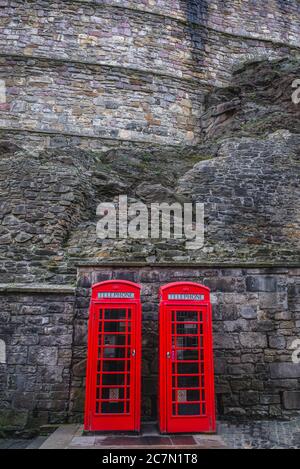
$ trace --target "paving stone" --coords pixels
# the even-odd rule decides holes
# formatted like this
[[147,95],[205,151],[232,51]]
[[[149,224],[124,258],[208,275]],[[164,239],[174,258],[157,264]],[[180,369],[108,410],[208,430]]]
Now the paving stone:
[[192,446],[196,444],[196,442],[193,436],[171,436],[171,441],[173,445],[178,446]]

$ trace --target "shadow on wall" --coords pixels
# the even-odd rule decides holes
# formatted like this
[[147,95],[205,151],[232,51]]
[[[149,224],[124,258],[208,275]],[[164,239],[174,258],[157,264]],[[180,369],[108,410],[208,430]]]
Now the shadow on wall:
[[206,25],[208,21],[209,11],[208,4],[208,0],[187,0],[187,20],[189,24],[188,27],[190,34],[192,47],[191,54],[194,66],[197,71],[201,71],[204,66],[205,57],[203,53],[199,54],[199,51],[204,51],[206,43],[206,37],[207,33],[205,29],[199,28],[199,24]]

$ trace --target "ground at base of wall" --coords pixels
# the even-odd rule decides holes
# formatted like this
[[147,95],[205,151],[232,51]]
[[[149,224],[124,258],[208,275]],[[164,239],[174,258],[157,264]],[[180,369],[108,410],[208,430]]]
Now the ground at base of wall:
[[237,449],[300,449],[300,417],[287,421],[252,421],[239,424],[222,421],[218,422],[218,435],[159,435],[155,424],[148,423],[143,426],[141,435],[100,435],[82,436],[82,425],[61,425],[50,437],[41,436],[31,440],[9,439],[0,439],[0,449],[82,449],[129,448],[162,448],[176,449],[180,448],[209,449],[224,449],[228,448]]

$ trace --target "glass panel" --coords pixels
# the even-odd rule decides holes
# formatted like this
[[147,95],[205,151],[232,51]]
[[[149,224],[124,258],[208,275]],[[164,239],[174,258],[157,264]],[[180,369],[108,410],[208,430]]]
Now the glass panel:
[[182,322],[189,321],[198,322],[198,312],[196,311],[177,311],[176,314],[176,318],[177,322],[179,322],[184,321]]
[[[113,335],[104,335],[103,345],[125,345],[126,343],[126,335],[121,334],[119,335],[115,335],[111,334]],[[103,337],[99,336],[99,345],[101,345],[101,342],[102,338]],[[128,343],[130,341],[130,337],[128,337],[127,340]]]
[[201,400],[200,397],[202,395],[202,391],[198,389],[193,390],[185,389],[177,389],[172,392],[172,401],[179,402],[186,402],[190,401],[192,402]]
[[[121,332],[130,331],[131,329],[130,323],[122,322],[105,322],[104,325],[104,332]],[[126,328],[127,326],[127,330]]]
[[201,415],[200,408],[200,404],[178,404],[178,415],[184,415],[182,416],[191,415]]
[[176,328],[177,334],[198,334],[198,324],[190,323],[182,323],[178,324],[177,322],[177,326]]
[[130,356],[130,352],[129,348],[124,348],[126,347],[121,348],[105,347],[102,349],[99,348],[99,358],[102,358],[102,354],[104,358],[129,358]]
[[125,375],[123,374],[103,374],[102,377],[102,384],[105,385],[115,385],[119,384],[120,385],[124,385],[125,383]]
[[118,360],[112,361],[104,360],[103,365],[103,371],[116,372],[125,371],[125,365],[126,361],[122,360]]
[[109,413],[124,413],[124,402],[102,402],[101,408],[101,412],[104,414]]
[[199,358],[199,350],[197,349],[191,350],[187,349],[189,350],[177,350],[177,360],[198,360]]
[[115,400],[124,399],[125,397],[125,388],[103,388],[101,394],[100,389],[98,389],[99,393],[98,392],[99,396],[98,399],[104,399]]
[[172,340],[172,344],[180,348],[191,347],[198,347],[198,336],[194,336],[190,337],[186,336],[182,336],[180,337],[173,337]]
[[[105,309],[104,318],[106,320],[112,320],[125,319],[126,317],[126,309]],[[128,319],[130,319],[129,316]]]
[[[188,363],[177,363],[177,374],[185,375],[188,374],[195,374],[199,373],[199,363],[190,363],[186,362]],[[174,370],[174,373],[176,373],[176,370]]]
[[198,376],[178,376],[178,385],[179,387],[194,388],[199,388],[200,384],[200,377]]

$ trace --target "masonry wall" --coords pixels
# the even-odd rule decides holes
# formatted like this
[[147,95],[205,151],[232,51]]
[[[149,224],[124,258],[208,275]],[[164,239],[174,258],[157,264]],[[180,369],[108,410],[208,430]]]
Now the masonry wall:
[[296,1],[289,2],[288,8],[283,2],[269,1],[266,9],[255,2],[231,2],[226,7],[222,1],[159,2],[152,4],[136,2],[104,2],[60,1],[56,2],[40,1],[29,2],[4,0],[1,5],[0,20],[0,79],[6,83],[6,100],[0,104],[0,129],[86,136],[116,140],[178,145],[183,144],[190,145],[199,141],[199,123],[205,91],[210,84],[223,86],[229,83],[234,68],[246,60],[256,60],[264,58],[276,58],[299,53],[299,36],[296,31],[300,13]]
[[5,352],[0,367],[0,432],[29,432],[43,425],[63,423],[67,421],[68,415],[71,368],[73,333],[73,308],[74,296],[65,292],[53,292],[41,291],[41,286],[37,286],[36,292],[25,289],[21,286],[13,291],[6,291],[2,288],[0,294],[0,338],[5,345]]
[[114,267],[80,267],[79,272],[74,323],[74,343],[73,374],[70,398],[70,419],[81,422],[84,397],[84,386],[88,305],[91,284],[108,279],[126,279],[142,284],[143,335],[142,394],[142,411],[143,419],[155,419],[157,415],[158,293],[160,285],[175,281],[193,281],[205,284],[211,288],[213,309],[214,349],[218,417],[270,418],[287,416],[300,409],[300,394],[299,390],[300,366],[292,362],[293,344],[300,336],[300,269],[276,268],[268,269],[258,268],[178,267]]
[[[35,286],[11,286],[1,290],[0,337],[1,343],[0,384],[0,431],[11,432],[27,432],[42,425],[70,422],[82,422],[85,394],[88,310],[92,283],[110,279],[125,279],[141,283],[142,287],[143,332],[142,337],[143,358],[142,365],[142,420],[152,420],[157,418],[158,320],[158,292],[160,285],[173,281],[194,281],[210,286],[213,308],[214,348],[216,395],[218,418],[274,418],[291,416],[300,411],[300,394],[299,389],[300,365],[292,362],[292,354],[297,353],[295,344],[300,335],[300,270],[295,268],[189,267],[135,266],[130,267],[106,266],[80,266],[78,274],[78,283],[75,296],[70,287],[51,287]],[[5,344],[5,363],[3,359],[2,343]]]

